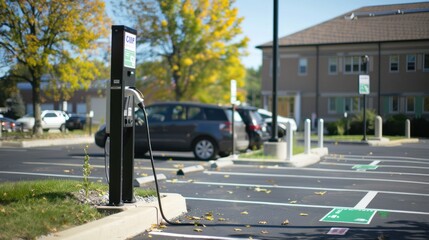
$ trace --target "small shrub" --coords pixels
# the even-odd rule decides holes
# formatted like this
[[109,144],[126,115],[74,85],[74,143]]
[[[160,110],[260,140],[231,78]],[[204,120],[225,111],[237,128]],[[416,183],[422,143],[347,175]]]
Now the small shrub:
[[390,117],[389,117],[383,125],[383,135],[397,136],[401,136],[405,135],[405,122],[407,118],[408,117],[402,114],[398,114]]

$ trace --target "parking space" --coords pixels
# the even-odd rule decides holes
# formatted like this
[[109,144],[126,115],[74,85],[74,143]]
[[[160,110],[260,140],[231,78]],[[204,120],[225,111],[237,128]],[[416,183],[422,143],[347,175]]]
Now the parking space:
[[[325,157],[317,164],[304,168],[294,168],[279,164],[254,164],[236,162],[233,166],[220,169],[208,169],[204,171],[183,176],[172,176],[162,183],[163,191],[181,193],[187,200],[188,214],[180,218],[180,222],[199,222],[205,226],[170,226],[137,236],[135,239],[145,239],[156,236],[156,239],[234,239],[238,238],[267,239],[337,239],[402,239],[426,239],[429,234],[429,208],[427,204],[429,197],[428,179],[429,171],[429,160],[419,156],[415,157],[407,146],[396,148],[393,152],[388,148],[378,148],[353,146],[334,148],[330,155]],[[405,157],[397,151],[408,152]]]

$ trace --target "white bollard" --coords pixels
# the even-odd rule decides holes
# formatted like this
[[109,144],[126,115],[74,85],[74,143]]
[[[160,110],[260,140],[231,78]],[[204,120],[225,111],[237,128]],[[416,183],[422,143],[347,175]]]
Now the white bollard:
[[304,138],[304,152],[305,154],[309,154],[310,153],[311,143],[311,126],[310,119],[306,119],[305,121]]
[[381,116],[377,116],[375,119],[375,137],[377,140],[381,140],[382,138],[382,120]]
[[323,142],[324,140],[323,135],[324,125],[324,121],[323,119],[319,119],[318,126],[318,146],[319,148],[323,148]]
[[410,121],[408,118],[405,123],[405,137],[409,139],[410,137],[411,139],[410,128]]
[[291,122],[287,122],[286,125],[286,132],[287,130],[286,137],[287,148],[286,151],[286,160],[290,160],[292,159],[293,151],[293,133],[292,126]]

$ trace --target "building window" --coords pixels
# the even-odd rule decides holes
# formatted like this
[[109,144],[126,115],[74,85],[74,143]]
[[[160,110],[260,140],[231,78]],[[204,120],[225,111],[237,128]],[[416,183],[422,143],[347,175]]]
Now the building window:
[[299,59],[299,67],[298,71],[299,75],[306,75],[307,73],[307,68],[308,62],[306,58],[303,58]]
[[329,74],[337,74],[337,66],[338,64],[337,57],[330,57],[328,60]]
[[328,99],[328,112],[331,113],[336,113],[337,109],[336,103],[336,99],[335,97],[331,97],[329,98]]
[[389,97],[389,112],[391,113],[395,113],[399,112],[399,97],[397,96],[391,96],[393,97]]
[[415,111],[415,98],[411,96],[407,96],[409,97],[406,97],[406,112],[411,113]]
[[424,58],[423,69],[425,72],[429,71],[429,54],[424,54]]
[[360,110],[360,98],[358,97],[347,97],[349,98],[345,98],[344,111],[347,112],[359,112]]
[[429,113],[429,96],[425,97],[423,99],[423,112],[428,113]]
[[407,71],[415,71],[416,69],[416,55],[407,55],[407,63],[406,67]]
[[344,58],[344,72],[347,73],[360,73],[364,71],[365,69],[366,68],[362,66],[361,56],[349,56]]
[[394,56],[390,56],[390,72],[398,72],[399,70],[399,56],[395,55]]

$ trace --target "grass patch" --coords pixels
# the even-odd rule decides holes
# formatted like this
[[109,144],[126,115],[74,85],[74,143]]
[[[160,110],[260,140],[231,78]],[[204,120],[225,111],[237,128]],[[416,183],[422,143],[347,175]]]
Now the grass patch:
[[[0,225],[2,229],[0,232],[0,239],[33,239],[39,236],[63,230],[71,227],[80,225],[107,216],[98,212],[96,208],[87,204],[83,204],[72,194],[82,189],[82,182],[67,180],[41,180],[37,181],[9,182],[0,184]],[[93,183],[89,186],[91,190],[104,194],[108,191],[108,186],[100,183]],[[148,191],[140,190],[135,193],[144,196],[153,195],[153,191]]]
[[[57,131],[44,132],[40,135],[34,135],[31,131],[21,132],[6,132],[2,133],[2,135],[1,139],[11,141],[20,141],[24,140],[41,139],[50,139],[71,138],[83,136],[89,136],[89,131],[87,130],[74,130],[72,131],[61,132]],[[92,133],[93,135],[97,131],[97,127],[93,127],[93,129]]]
[[[268,156],[264,155],[264,152],[262,148],[261,150],[255,151],[251,153],[245,154],[241,154],[240,153],[239,158],[248,159],[274,159],[274,157],[272,156]],[[296,144],[296,141],[293,145],[293,155],[299,154],[304,152],[304,146],[299,144]]]

